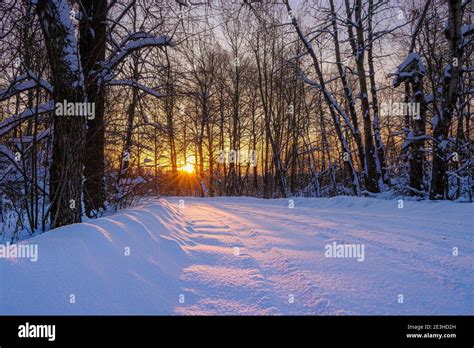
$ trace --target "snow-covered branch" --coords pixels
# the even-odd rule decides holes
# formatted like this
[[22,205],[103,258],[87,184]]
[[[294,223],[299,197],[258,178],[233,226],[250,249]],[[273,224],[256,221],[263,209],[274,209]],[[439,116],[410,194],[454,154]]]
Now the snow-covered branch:
[[160,123],[156,122],[150,121],[148,117],[144,112],[142,115],[142,118],[145,125],[148,125],[153,127],[157,129],[166,133],[168,132],[168,128],[164,125]]
[[407,57],[397,68],[393,82],[393,87],[398,87],[401,83],[407,79],[411,79],[417,76],[422,76],[426,74],[426,70],[424,66],[418,53],[413,52],[409,53]]
[[154,37],[150,37],[148,34],[144,36],[143,33],[136,33],[127,37],[123,42],[126,44],[122,46],[120,50],[102,64],[103,69],[100,73],[101,79],[104,81],[109,80],[111,77],[113,69],[119,65],[128,55],[135,51],[148,47],[158,47],[169,46],[173,44],[172,40],[169,36]]
[[124,79],[120,80],[114,80],[106,82],[106,85],[111,86],[128,86],[136,88],[145,92],[146,93],[156,97],[159,98],[163,97],[163,95],[159,93],[154,89],[148,87],[134,80],[127,80]]
[[0,101],[5,100],[19,93],[24,92],[37,87],[40,87],[52,94],[53,92],[53,87],[47,81],[42,79],[32,72],[28,70],[28,72],[19,76],[11,83],[9,87],[3,90],[0,90]]
[[0,124],[0,137],[4,135],[12,130],[22,123],[22,122],[32,118],[38,115],[54,111],[54,101],[51,101],[40,105],[36,107],[26,109],[26,110],[19,114],[13,115],[4,120]]

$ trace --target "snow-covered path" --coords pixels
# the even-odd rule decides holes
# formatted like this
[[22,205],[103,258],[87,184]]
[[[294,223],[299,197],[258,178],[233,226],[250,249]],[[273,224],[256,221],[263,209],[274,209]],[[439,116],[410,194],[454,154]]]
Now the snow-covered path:
[[[199,244],[190,249],[204,264],[194,264],[183,271],[183,279],[188,280],[187,291],[193,294],[192,305],[182,307],[178,312],[189,314],[237,313],[244,314],[356,314],[375,313],[380,314],[401,313],[473,313],[473,254],[472,233],[474,227],[472,218],[454,221],[449,213],[433,218],[414,208],[418,204],[411,202],[401,210],[395,202],[367,200],[360,206],[356,198],[337,198],[326,208],[316,208],[299,199],[292,210],[285,200],[272,205],[260,200],[244,199],[204,201],[197,199],[187,199],[183,211],[184,218],[191,223],[193,239]],[[325,245],[333,243],[364,244],[365,260],[358,263],[356,259],[324,258]],[[462,250],[463,258],[453,256],[451,249],[456,246]],[[388,202],[393,207],[382,210],[376,204],[386,206]],[[403,295],[403,305],[397,301],[399,294]]]
[[[109,217],[56,230],[25,242],[38,243],[40,256],[37,263],[22,259],[0,259],[0,310],[7,313],[86,314],[251,314],[265,315],[282,314],[474,314],[474,262],[472,204],[405,202],[401,209],[396,201],[349,197],[337,197],[329,199],[295,199],[291,209],[288,200],[265,200],[250,198],[169,198],[165,200],[152,200]],[[325,258],[325,247],[334,243],[363,245],[363,258]],[[69,300],[72,293],[75,299],[74,304]],[[452,254],[456,247],[459,255]]]

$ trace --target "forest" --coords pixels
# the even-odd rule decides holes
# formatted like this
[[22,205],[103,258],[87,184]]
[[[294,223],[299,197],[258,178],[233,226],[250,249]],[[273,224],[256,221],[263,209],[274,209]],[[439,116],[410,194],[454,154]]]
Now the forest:
[[142,197],[181,196],[212,197],[219,196],[245,196],[271,198],[353,196],[419,200],[473,202],[472,153],[473,70],[474,10],[471,0],[273,0],[1,0],[0,5],[0,238],[13,241],[55,228],[101,217],[136,204]]

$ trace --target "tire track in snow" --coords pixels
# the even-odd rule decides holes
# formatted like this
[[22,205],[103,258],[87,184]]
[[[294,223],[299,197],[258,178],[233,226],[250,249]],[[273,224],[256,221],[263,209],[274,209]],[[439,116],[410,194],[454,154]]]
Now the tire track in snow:
[[[264,315],[279,314],[278,309],[273,306],[271,287],[259,271],[253,259],[245,253],[245,242],[231,230],[229,226],[222,220],[222,216],[214,210],[206,209],[201,204],[198,208],[190,206],[183,215],[186,219],[186,213],[191,209],[193,218],[187,222],[191,225],[190,238],[199,244],[188,249],[196,263],[184,269],[181,278],[184,283],[183,291],[190,295],[190,300],[187,304],[176,308],[175,312],[179,314],[251,314]],[[234,247],[241,248],[243,252],[239,256],[234,255]],[[203,219],[195,219],[200,216],[204,210],[207,216]]]
[[[252,222],[239,215],[235,215],[224,210],[222,206],[216,207],[206,204],[199,203],[199,210],[205,212],[207,217],[205,221],[212,221],[220,226],[227,225],[226,232],[230,231],[228,225],[235,226],[231,233],[236,239],[234,246],[243,247],[244,253],[240,256],[224,260],[226,264],[230,263],[247,270],[254,269],[259,271],[253,273],[250,279],[258,279],[257,286],[253,290],[254,294],[259,294],[263,288],[265,294],[256,301],[263,299],[263,308],[255,314],[267,314],[269,309],[272,314],[280,313],[287,314],[320,314],[325,313],[329,302],[322,294],[320,289],[306,276],[304,271],[299,269],[299,264],[273,244],[267,236],[274,231],[268,231],[264,224]],[[193,227],[200,242],[205,242],[202,238],[202,232],[207,233],[207,238],[211,239],[214,234],[209,232],[220,230],[211,224],[204,227]],[[206,279],[201,272],[197,278],[206,283]],[[215,301],[206,300],[206,304],[214,305]],[[196,282],[196,277],[191,277],[192,281]],[[219,294],[229,297],[229,293]],[[295,302],[290,303],[292,296]],[[232,246],[227,243],[226,247]],[[258,231],[265,231],[265,234]],[[194,224],[199,221],[194,220]],[[216,289],[206,289],[211,291]]]
[[[372,250],[374,264],[383,263],[401,276],[409,278],[415,276],[424,280],[425,285],[430,284],[439,291],[443,292],[449,289],[450,293],[465,294],[465,276],[470,277],[474,274],[472,268],[468,266],[472,253],[468,237],[458,234],[450,235],[451,226],[445,216],[429,226],[425,225],[428,219],[418,220],[418,215],[408,216],[403,216],[404,222],[395,214],[365,213],[358,210],[349,213],[337,207],[332,211],[309,207],[303,207],[293,210],[292,218],[288,220],[288,208],[281,206],[273,206],[271,212],[266,209],[260,209],[239,204],[228,203],[219,205],[219,209],[237,210],[244,216],[250,217],[252,221],[259,220],[264,224],[270,222],[279,226],[284,225],[299,231],[293,236],[304,241],[305,226],[315,231],[315,237],[320,236],[327,238],[327,242],[337,241],[339,243],[363,243],[368,250]],[[411,289],[398,282],[387,278],[382,280],[385,288],[382,297],[400,287],[409,293]],[[460,245],[465,246],[464,251],[468,260],[463,260],[450,256],[452,245]],[[425,305],[423,295],[418,293],[420,289],[413,289],[417,292],[412,296],[421,296],[417,299],[424,302],[419,308]],[[327,224],[332,234],[321,233],[321,229],[328,230]],[[370,291],[370,283],[366,283],[366,291]],[[461,224],[455,222],[454,225],[470,225],[465,222]],[[339,227],[333,229],[330,225]],[[460,273],[463,277],[456,277]]]

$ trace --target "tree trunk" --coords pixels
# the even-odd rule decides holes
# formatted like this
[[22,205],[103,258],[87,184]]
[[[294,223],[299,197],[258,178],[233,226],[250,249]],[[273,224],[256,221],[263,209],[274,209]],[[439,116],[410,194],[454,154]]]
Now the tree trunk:
[[[79,115],[69,116],[55,115],[53,123],[53,138],[52,161],[50,169],[50,211],[51,229],[69,224],[81,222],[81,214],[82,174],[85,131],[85,118]],[[70,102],[75,103],[84,101],[84,87],[81,67],[77,54],[77,43],[69,16],[63,14],[69,14],[68,0],[38,0],[36,10],[39,17],[51,66],[52,78],[54,89],[54,97],[56,102]]]
[[[344,162],[346,170],[350,177],[353,191],[356,196],[360,195],[360,187],[359,178],[353,164],[350,148],[342,131],[339,119],[339,114],[343,114],[343,110],[341,108],[336,102],[331,94],[326,87],[326,85],[320,65],[319,61],[311,45],[305,37],[294,16],[292,19],[292,23],[295,28],[300,39],[304,45],[312,60],[313,66],[316,72],[318,78],[319,86],[316,88],[320,89],[328,106],[333,122],[335,130],[343,152],[345,153],[345,158]],[[288,13],[292,13],[292,10],[287,0],[284,0]]]
[[369,0],[368,19],[368,43],[367,47],[368,63],[370,84],[372,100],[372,107],[374,115],[373,124],[373,129],[375,141],[375,153],[377,176],[379,188],[388,183],[388,178],[386,170],[385,150],[380,131],[379,106],[378,104],[377,87],[375,76],[374,60],[373,53],[373,44],[374,38],[373,34],[372,22],[374,14],[374,4],[373,0]]
[[445,33],[449,44],[449,62],[444,74],[441,111],[437,114],[437,119],[434,124],[433,133],[434,142],[430,194],[430,199],[439,199],[446,198],[446,193],[447,189],[446,184],[447,179],[446,175],[448,158],[446,148],[448,144],[448,134],[454,110],[458,97],[458,90],[461,72],[460,71],[461,64],[460,64],[463,51],[461,44],[462,9],[460,0],[449,0],[448,4],[449,10],[448,26]]
[[339,75],[343,86],[344,94],[349,109],[349,113],[352,123],[351,131],[357,146],[358,152],[359,162],[362,174],[362,180],[365,184],[367,181],[367,166],[366,155],[363,143],[355,106],[356,103],[343,65],[341,59],[337,21],[336,20],[336,15],[333,0],[330,0],[330,5],[332,16],[331,23],[332,23],[334,39],[336,63]]
[[86,142],[85,146],[87,155],[84,159],[84,174],[85,178],[84,185],[85,212],[90,217],[96,215],[99,209],[104,207],[105,196],[104,173],[104,118],[105,96],[104,90],[93,73],[94,69],[98,70],[98,63],[105,59],[106,41],[106,32],[107,0],[81,0],[80,40],[79,46],[86,84],[87,101],[95,104],[95,118],[87,121],[87,127]]
[[[379,188],[377,178],[377,174],[376,157],[373,139],[372,129],[372,125],[370,117],[370,109],[365,66],[364,65],[365,49],[364,32],[362,16],[362,0],[356,0],[355,9],[356,37],[353,36],[352,26],[349,25],[349,39],[352,45],[353,53],[356,63],[359,84],[360,88],[361,109],[364,127],[364,145],[366,153],[367,167],[367,178],[366,189],[371,192],[379,192]],[[350,13],[348,5],[348,0],[346,0],[346,9],[348,18],[350,18]]]

